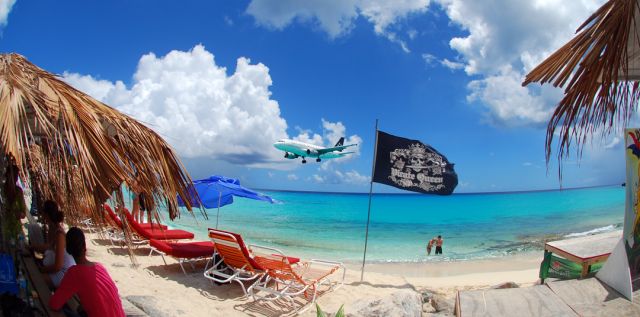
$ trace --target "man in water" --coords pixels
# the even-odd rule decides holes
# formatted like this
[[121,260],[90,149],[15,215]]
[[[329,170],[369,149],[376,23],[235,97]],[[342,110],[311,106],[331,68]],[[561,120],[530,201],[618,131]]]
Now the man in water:
[[441,236],[442,235],[438,235],[438,236],[435,242],[436,248],[435,253],[436,255],[441,254],[442,254],[442,248],[443,240]]

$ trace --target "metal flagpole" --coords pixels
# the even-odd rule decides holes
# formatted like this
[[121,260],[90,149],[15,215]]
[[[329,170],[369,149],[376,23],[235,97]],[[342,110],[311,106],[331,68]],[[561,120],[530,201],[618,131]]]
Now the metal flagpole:
[[371,202],[372,196],[373,177],[375,170],[377,151],[378,127],[378,119],[376,119],[375,130],[374,156],[373,160],[371,178],[370,183],[370,187],[368,207],[368,213],[365,238],[365,243],[363,259],[361,273],[361,282],[363,281],[364,269],[365,264],[366,260],[366,255],[368,240],[368,234],[370,219]]
[[221,200],[221,192],[219,192],[219,198],[217,211],[216,224],[216,229],[218,229],[218,223],[219,215]]

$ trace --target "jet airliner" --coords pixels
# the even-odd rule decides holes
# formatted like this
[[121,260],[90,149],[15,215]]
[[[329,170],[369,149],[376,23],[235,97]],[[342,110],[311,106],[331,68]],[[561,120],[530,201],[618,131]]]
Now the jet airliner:
[[274,143],[274,147],[285,152],[284,157],[288,159],[295,159],[301,156],[303,164],[307,162],[305,158],[316,158],[316,162],[321,162],[321,159],[328,159],[342,157],[355,152],[343,152],[343,150],[349,147],[358,145],[356,144],[352,144],[344,145],[344,137],[341,137],[334,147],[324,147],[299,141],[286,139],[280,140]]

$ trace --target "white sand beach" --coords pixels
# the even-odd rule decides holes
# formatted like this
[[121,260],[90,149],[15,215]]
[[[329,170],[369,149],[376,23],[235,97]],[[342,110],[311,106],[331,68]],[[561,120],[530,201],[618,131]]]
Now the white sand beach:
[[[125,249],[112,246],[109,241],[101,238],[94,234],[89,234],[88,253],[90,259],[104,264],[119,288],[120,295],[152,315],[179,316],[270,316],[286,315],[291,312],[290,308],[255,301],[242,297],[243,293],[238,284],[215,285],[203,277],[204,262],[197,265],[195,272],[187,265],[187,276],[183,273],[175,260],[167,257],[167,267],[159,255],[147,256],[150,250],[144,246],[136,250],[138,266],[134,267]],[[381,299],[401,290],[410,290],[437,298],[449,313],[453,313],[453,304],[457,290],[473,289],[489,287],[506,282],[515,282],[521,286],[532,285],[538,280],[538,267],[543,255],[538,254],[517,255],[483,260],[428,263],[400,263],[370,264],[366,266],[364,282],[360,282],[360,264],[348,264],[347,276],[343,287],[335,291],[323,293],[317,301],[321,308],[328,313],[335,313],[342,304],[345,308],[345,312],[349,313],[363,301]],[[430,304],[423,304],[423,316],[434,310]],[[316,312],[315,307],[311,307],[302,316],[315,316]]]

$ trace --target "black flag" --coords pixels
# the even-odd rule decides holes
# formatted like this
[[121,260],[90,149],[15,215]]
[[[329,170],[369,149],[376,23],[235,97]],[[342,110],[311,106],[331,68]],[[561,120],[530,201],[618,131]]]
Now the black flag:
[[373,181],[406,190],[417,192],[442,195],[450,195],[459,182],[453,166],[446,157],[430,146],[416,140],[407,139],[391,135],[378,130],[376,158]]

